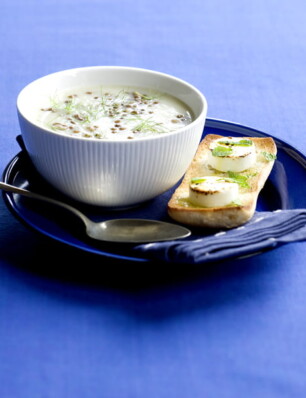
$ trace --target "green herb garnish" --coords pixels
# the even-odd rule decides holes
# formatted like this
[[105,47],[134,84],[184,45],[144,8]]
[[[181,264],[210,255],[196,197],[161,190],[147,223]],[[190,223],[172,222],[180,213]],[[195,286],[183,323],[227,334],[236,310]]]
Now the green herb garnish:
[[194,177],[196,178],[192,178],[190,182],[192,184],[199,184],[206,181],[207,179],[203,177]]
[[276,155],[273,154],[268,152],[263,151],[262,154],[267,161],[274,161],[276,159]]
[[254,143],[250,140],[246,139],[243,139],[239,141],[234,142],[236,141],[223,140],[225,141],[218,141],[218,144],[229,146],[252,146],[253,144]]
[[228,206],[229,207],[237,207],[242,205],[242,203],[239,199],[235,199],[237,200],[231,202]]
[[252,140],[244,139],[241,140],[237,142],[239,143],[235,143],[234,145],[241,146],[252,146],[253,144]]
[[228,147],[226,147],[218,146],[214,148],[212,152],[212,155],[216,157],[225,157],[229,155],[233,152],[232,148]]
[[231,180],[236,183],[242,188],[250,188],[248,181],[248,176],[237,173],[236,172],[228,171],[228,175]]

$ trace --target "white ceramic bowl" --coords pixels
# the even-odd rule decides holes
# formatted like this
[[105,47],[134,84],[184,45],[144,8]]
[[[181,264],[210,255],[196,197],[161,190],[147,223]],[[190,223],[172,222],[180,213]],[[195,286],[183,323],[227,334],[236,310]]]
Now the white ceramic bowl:
[[[65,70],[45,76],[27,85],[18,95],[17,108],[21,131],[25,146],[36,169],[46,180],[61,192],[76,200],[90,204],[109,207],[131,206],[153,198],[169,189],[183,176],[195,153],[203,130],[207,112],[207,103],[203,94],[191,85],[175,77],[154,71],[129,67],[97,66]],[[38,113],[46,99],[51,97],[56,90],[93,86],[96,85],[119,85],[145,87],[170,94],[187,104],[194,114],[194,122],[176,131],[155,136],[130,140],[102,140],[71,136],[49,130],[40,126],[37,121]]]

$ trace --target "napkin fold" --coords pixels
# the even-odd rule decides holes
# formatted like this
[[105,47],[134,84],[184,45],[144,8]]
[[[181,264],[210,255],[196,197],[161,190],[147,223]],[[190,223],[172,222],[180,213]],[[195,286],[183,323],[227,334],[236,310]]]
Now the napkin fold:
[[228,230],[220,231],[211,235],[195,239],[191,239],[144,244],[136,246],[135,250],[144,254],[147,258],[162,260],[168,262],[202,264],[206,262],[222,260],[228,258],[244,256],[253,253],[259,252],[286,243],[306,240],[306,209],[292,209],[288,210],[278,210],[271,212],[256,212],[251,220],[243,226]]

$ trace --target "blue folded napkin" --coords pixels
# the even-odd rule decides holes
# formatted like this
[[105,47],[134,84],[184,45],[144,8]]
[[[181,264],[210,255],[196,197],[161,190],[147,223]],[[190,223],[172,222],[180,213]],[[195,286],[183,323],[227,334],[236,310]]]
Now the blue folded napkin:
[[297,241],[301,241],[306,239],[306,209],[294,209],[290,210],[278,210],[271,212],[256,212],[251,220],[244,225],[230,230],[222,231],[196,239],[189,239],[166,242],[161,242],[139,245],[135,248],[138,252],[142,252],[147,258],[163,260],[169,262],[201,264],[206,262],[222,260],[223,259],[246,255],[271,248],[281,244]]

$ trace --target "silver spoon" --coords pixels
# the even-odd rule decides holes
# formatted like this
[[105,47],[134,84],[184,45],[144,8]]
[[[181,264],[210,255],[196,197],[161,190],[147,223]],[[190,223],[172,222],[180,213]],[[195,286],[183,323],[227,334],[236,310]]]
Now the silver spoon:
[[0,181],[0,189],[43,201],[60,206],[68,210],[80,218],[85,225],[87,235],[92,238],[98,240],[110,242],[135,243],[140,243],[172,240],[188,237],[191,233],[187,228],[174,224],[155,220],[139,219],[116,219],[99,222],[94,222],[78,210],[71,206],[62,202],[6,183]]

